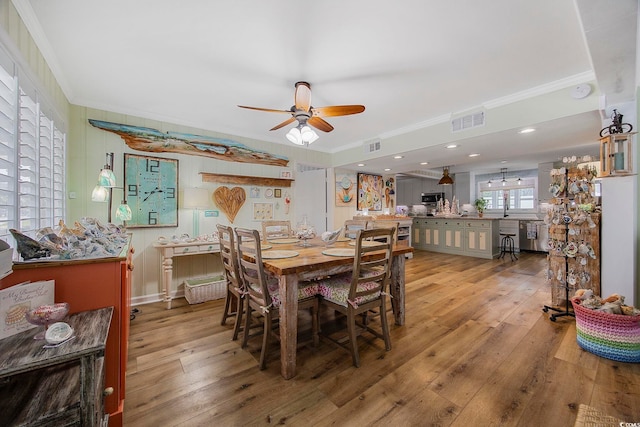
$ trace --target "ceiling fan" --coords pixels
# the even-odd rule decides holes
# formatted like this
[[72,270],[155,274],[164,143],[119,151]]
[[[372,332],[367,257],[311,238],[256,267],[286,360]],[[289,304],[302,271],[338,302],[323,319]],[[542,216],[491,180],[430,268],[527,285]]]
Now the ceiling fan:
[[[349,105],[318,107],[312,107],[310,103],[311,93],[310,83],[300,81],[295,84],[294,106],[287,110],[283,110],[264,108],[245,106],[239,105],[239,107],[244,108],[262,111],[291,114],[290,118],[277,125],[270,129],[271,131],[279,129],[298,120],[298,126],[296,127],[300,132],[304,132],[304,128],[307,124],[319,130],[326,132],[330,132],[335,128],[322,118],[357,114],[364,111],[365,107],[361,105]],[[314,141],[304,141],[308,143]]]

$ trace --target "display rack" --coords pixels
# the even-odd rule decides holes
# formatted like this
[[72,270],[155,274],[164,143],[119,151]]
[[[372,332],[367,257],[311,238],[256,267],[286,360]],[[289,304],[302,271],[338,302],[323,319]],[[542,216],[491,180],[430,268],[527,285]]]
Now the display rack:
[[558,317],[575,316],[571,308],[569,293],[580,288],[591,289],[595,294],[600,295],[600,216],[595,201],[593,179],[598,175],[594,169],[572,167],[553,170],[550,190],[553,195],[553,209],[546,215],[549,226],[549,248],[547,278],[551,285],[552,303],[542,307],[544,312],[554,311],[549,320],[555,321]]

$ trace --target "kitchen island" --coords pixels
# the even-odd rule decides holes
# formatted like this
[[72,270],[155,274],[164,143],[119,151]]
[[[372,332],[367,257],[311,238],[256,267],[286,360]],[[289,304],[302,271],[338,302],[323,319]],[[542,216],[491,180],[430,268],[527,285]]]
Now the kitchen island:
[[453,218],[439,217],[423,217],[413,217],[412,244],[415,249],[490,259],[499,256],[500,252],[499,219],[472,217],[457,217]]

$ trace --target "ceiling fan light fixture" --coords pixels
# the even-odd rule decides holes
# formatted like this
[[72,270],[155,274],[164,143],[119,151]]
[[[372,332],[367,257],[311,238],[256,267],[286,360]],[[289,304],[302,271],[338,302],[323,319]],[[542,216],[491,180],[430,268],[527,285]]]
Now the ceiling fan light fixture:
[[286,134],[286,138],[291,142],[297,145],[304,145],[301,134],[300,130],[296,127],[294,127]]
[[441,185],[450,185],[454,183],[453,179],[449,176],[449,167],[444,167],[443,170],[443,175],[441,179],[439,180],[438,184]]

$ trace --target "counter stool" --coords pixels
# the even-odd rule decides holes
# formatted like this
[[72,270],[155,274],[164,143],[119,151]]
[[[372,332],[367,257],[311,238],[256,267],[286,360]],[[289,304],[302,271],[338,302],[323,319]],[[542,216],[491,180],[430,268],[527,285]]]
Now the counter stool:
[[509,253],[511,261],[518,260],[517,256],[515,255],[514,244],[514,238],[513,240],[514,233],[499,233],[502,238],[501,243],[501,251],[499,259],[504,257],[506,253]]

